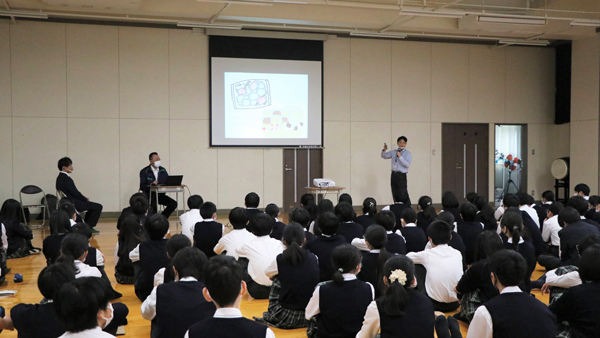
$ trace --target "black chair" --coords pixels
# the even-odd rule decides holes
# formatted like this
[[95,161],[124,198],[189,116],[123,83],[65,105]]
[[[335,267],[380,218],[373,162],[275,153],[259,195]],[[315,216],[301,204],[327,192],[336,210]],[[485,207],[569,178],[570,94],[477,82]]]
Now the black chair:
[[[43,219],[42,222],[42,226],[45,224],[46,214],[49,207],[47,203],[46,196],[44,192],[40,187],[33,185],[27,185],[21,189],[19,195],[24,222],[28,225],[27,219],[25,213],[25,208],[29,208],[31,207],[38,208],[42,208]],[[26,204],[28,205],[23,204],[23,194],[27,195],[31,195],[42,194],[41,204]]]

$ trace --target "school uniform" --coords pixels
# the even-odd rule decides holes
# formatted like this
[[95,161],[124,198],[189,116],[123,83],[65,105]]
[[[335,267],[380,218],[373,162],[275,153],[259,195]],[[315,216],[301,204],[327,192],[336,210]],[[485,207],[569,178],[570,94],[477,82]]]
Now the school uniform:
[[78,260],[75,260],[74,263],[76,269],[76,273],[75,278],[88,277],[97,277],[101,279],[102,275],[100,271],[97,267],[93,267],[86,264]]
[[600,235],[600,230],[592,225],[582,221],[578,221],[568,225],[560,230],[558,233],[560,238],[561,266],[570,265],[578,265],[580,257],[578,253],[577,246],[581,241],[584,238],[589,235]]
[[381,210],[389,210],[393,212],[396,218],[396,225],[394,229],[394,231],[398,230],[401,228],[401,224],[402,212],[406,209],[411,208],[410,204],[406,204],[402,202],[397,202],[393,204],[385,207]]
[[249,242],[257,238],[256,236],[247,230],[248,229],[242,228],[244,229],[235,229],[231,231],[227,234],[219,239],[213,250],[217,254],[221,254],[225,251],[228,256],[233,256],[237,261],[238,256],[236,249]]
[[248,291],[253,298],[258,299],[264,299],[268,298],[269,290],[272,283],[270,279],[265,273],[266,269],[278,255],[283,252],[284,248],[282,242],[274,239],[267,235],[258,237],[250,242],[246,243],[236,250],[239,257],[243,257],[248,259],[248,266],[244,278],[248,286]]
[[[531,280],[530,280],[532,272],[535,270],[536,264],[535,250],[532,244],[526,241],[522,238],[520,238],[519,245],[519,253],[525,260],[527,264],[527,273],[524,281],[520,286],[524,292],[529,293],[531,290]],[[513,250],[513,238],[508,238],[504,243],[504,248],[509,250]]]
[[27,256],[31,253],[29,251],[31,248],[30,243],[33,238],[33,234],[31,230],[25,227],[19,223],[16,219],[15,221],[3,221],[4,226],[5,224],[8,246],[6,249],[6,253],[8,258],[18,258]]
[[462,220],[458,220],[456,226],[457,232],[461,237],[466,248],[465,255],[465,260],[467,265],[473,264],[475,254],[476,246],[475,246],[477,238],[483,231],[484,225],[476,221],[469,222]]
[[93,267],[104,267],[104,258],[101,252],[97,249],[93,247],[89,247],[88,249],[88,253],[84,262],[86,264]]
[[141,243],[130,253],[129,257],[133,263],[135,275],[134,288],[137,297],[142,301],[146,299],[153,289],[153,278],[156,272],[161,268],[167,266],[170,260],[167,256],[166,247],[167,239],[162,239],[156,240],[149,240]]
[[47,237],[43,240],[42,251],[46,259],[47,266],[53,264],[60,255],[61,245],[63,240],[67,234],[59,234],[51,235]]
[[184,277],[180,281],[160,285],[154,288],[151,293],[142,304],[141,309],[142,318],[149,320],[154,320],[152,324],[155,331],[153,337],[160,338],[178,338],[183,336],[190,326],[204,319],[210,318],[214,315],[216,308],[213,302],[208,302],[204,297],[202,291],[205,286],[194,277]]
[[99,327],[95,327],[95,328],[75,333],[66,332],[61,336],[58,338],[114,338],[114,336],[110,334],[105,332]]
[[206,219],[194,225],[194,240],[193,242],[195,247],[196,247],[205,253],[208,258],[215,256],[214,248],[222,237],[224,231],[224,227],[222,223],[217,222],[212,219]]
[[533,219],[529,215],[526,211],[521,211],[524,229],[528,229],[527,230],[529,236],[525,237],[527,241],[531,242],[535,250],[535,256],[538,257],[542,253],[547,251],[547,245],[544,241],[542,237],[540,228],[535,224]]
[[326,281],[332,279],[334,271],[331,262],[331,253],[335,247],[348,243],[344,237],[335,234],[330,236],[325,235],[317,236],[313,241],[305,243],[305,248],[317,256],[320,270],[320,281]]
[[533,208],[527,205],[522,205],[518,208],[522,211],[526,212],[529,216],[534,222],[539,229],[540,227],[539,218],[536,210]]
[[369,215],[369,213],[368,213],[355,217],[354,222],[362,226],[364,230],[363,229],[363,233],[370,225],[376,224],[374,215]]
[[273,331],[265,325],[243,317],[241,311],[237,308],[221,308],[217,309],[213,317],[199,322],[191,326],[184,336],[184,338],[205,338],[203,337],[218,338],[240,337],[249,338],[275,338]]
[[428,241],[426,236],[414,223],[410,223],[400,228],[400,231],[405,240],[406,244],[406,252],[416,252],[423,251]]
[[333,282],[327,282],[316,287],[310,300],[306,308],[306,319],[309,319],[318,314],[317,321],[317,337],[321,338],[338,337],[355,337],[361,328],[361,324],[366,312],[367,308],[374,298],[374,291],[373,286],[369,283],[358,280],[356,276],[352,274],[347,273],[342,275],[344,279],[344,283],[340,286]]
[[181,233],[187,236],[192,243],[194,240],[194,231],[196,223],[203,221],[202,217],[199,209],[191,209],[183,214],[179,218],[181,225]]
[[101,204],[89,201],[76,187],[73,180],[68,173],[61,171],[57,177],[55,186],[57,190],[63,192],[68,199],[73,203],[78,212],[86,211],[84,222],[93,228],[96,226],[102,212],[103,208]]
[[597,337],[600,331],[600,282],[591,282],[572,287],[565,291],[559,299],[549,305],[549,309],[557,316],[557,322],[567,321],[572,331],[572,337],[578,338],[581,337]]
[[[157,181],[158,185],[164,185],[166,182],[169,175],[166,169],[161,166],[156,169],[151,165],[148,165],[140,170],[139,177],[140,184],[139,185],[139,190],[140,190],[149,196],[149,203],[153,210],[158,210],[156,192],[151,192],[149,186],[155,181]],[[167,219],[177,208],[177,201],[174,200],[165,193],[158,193],[158,204],[165,206],[165,208],[162,213]]]
[[429,218],[425,217],[424,213],[423,212],[419,212],[418,214],[417,212],[417,220],[416,224],[419,228],[423,230],[424,234],[427,235],[427,229],[431,222],[432,222]]
[[[463,270],[467,270],[467,265],[465,260],[466,254],[466,248],[460,235],[454,231],[451,231],[451,238],[448,244],[448,245],[456,250],[458,250],[463,258]],[[428,241],[425,247],[425,250],[430,249],[433,247],[431,242]]]
[[351,221],[347,222],[341,222],[336,233],[336,234],[345,238],[348,243],[351,243],[354,238],[362,238],[364,234],[364,229],[359,225]]
[[134,284],[135,276],[134,268],[133,263],[129,257],[129,253],[125,253],[122,255],[118,255],[118,248],[116,253],[117,261],[115,267],[115,275],[116,281],[120,284]]
[[315,235],[306,229],[304,230],[305,236],[305,243],[307,243],[315,239],[316,237]]
[[479,298],[483,304],[484,303],[498,295],[499,293],[491,281],[489,265],[487,259],[482,259],[472,264],[461,278],[456,287],[456,289],[461,295],[479,290]]
[[285,223],[281,222],[276,218],[275,219],[275,223],[273,227],[273,229],[270,235],[268,235],[272,238],[279,240],[281,240],[283,235],[283,231],[286,225]]
[[[357,278],[362,281],[367,282],[374,286],[375,290],[375,298],[381,297],[381,291],[380,286],[382,282],[379,275],[377,271],[378,266],[378,262],[380,251],[379,249],[375,249],[368,252],[361,252],[362,256],[362,262],[361,271],[357,274]],[[389,255],[393,257],[393,254]]]
[[545,209],[541,206],[534,204],[532,204],[531,208],[533,208],[536,212],[537,214],[540,227],[540,230],[543,230],[543,223],[544,221],[547,217],[547,210]]
[[523,292],[516,286],[509,286],[502,290],[500,294],[476,310],[474,317],[469,327],[467,338],[528,338],[532,337],[547,338],[556,338],[556,316],[550,311],[546,305],[528,294]]
[[149,207],[147,212],[144,213],[140,215],[136,215],[133,211],[130,205],[129,207],[124,208],[121,213],[117,221],[117,229],[120,230],[123,222],[127,217],[132,216],[136,216],[140,224],[142,225],[144,224],[146,219],[154,214],[152,207]]
[[[389,253],[402,254],[406,254],[406,243],[404,238],[399,231],[395,232],[387,231],[388,240],[385,245],[386,249]],[[354,238],[351,244],[356,247],[361,251],[365,251],[367,252],[371,250],[368,247],[364,238]]]
[[550,218],[549,218],[543,222],[542,232],[542,236],[543,240],[549,244],[548,252],[552,254],[555,257],[559,257],[559,253],[560,239],[558,233],[562,228],[558,222],[558,215],[556,215]]
[[600,227],[599,223],[592,219],[588,219],[582,216],[581,217],[582,221],[594,226],[600,229]]
[[397,338],[401,337],[422,338],[430,338],[434,336],[434,325],[435,321],[433,305],[429,299],[421,293],[411,288],[405,288],[407,295],[407,300],[401,316],[388,316],[383,309],[383,297],[371,302],[367,309],[361,329],[355,338],[375,338],[377,334],[381,329],[381,338]]
[[450,208],[445,208],[439,213],[444,212],[448,212],[452,214],[454,216],[455,222],[462,220],[462,216],[461,216],[459,207],[454,207]]
[[490,231],[497,232],[498,224],[496,220],[495,219],[486,221],[483,217],[483,215],[480,211],[476,214],[475,221],[480,223],[484,225],[483,226],[484,230],[488,230]]
[[10,316],[14,326],[18,333],[18,338],[55,338],[60,336],[67,331],[57,318],[54,303],[50,302],[43,304],[16,304],[10,311]]

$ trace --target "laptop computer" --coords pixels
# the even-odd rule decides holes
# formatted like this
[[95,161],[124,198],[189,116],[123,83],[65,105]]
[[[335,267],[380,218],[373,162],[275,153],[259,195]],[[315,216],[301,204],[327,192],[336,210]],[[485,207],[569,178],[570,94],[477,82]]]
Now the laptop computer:
[[169,176],[168,176],[164,186],[180,186],[182,182],[183,176],[184,175],[171,175]]

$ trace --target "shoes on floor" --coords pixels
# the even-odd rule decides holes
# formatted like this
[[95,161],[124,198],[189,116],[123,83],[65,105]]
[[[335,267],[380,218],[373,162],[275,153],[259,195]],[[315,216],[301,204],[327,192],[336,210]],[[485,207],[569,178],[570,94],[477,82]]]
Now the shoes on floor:
[[29,251],[29,254],[37,254],[41,253],[42,250],[39,248],[32,247]]
[[263,320],[265,319],[261,317],[257,317],[253,316],[253,319],[258,322],[266,325],[267,324],[265,320]]
[[93,234],[99,234],[100,232],[101,231],[94,229],[96,228],[91,228],[92,235]]

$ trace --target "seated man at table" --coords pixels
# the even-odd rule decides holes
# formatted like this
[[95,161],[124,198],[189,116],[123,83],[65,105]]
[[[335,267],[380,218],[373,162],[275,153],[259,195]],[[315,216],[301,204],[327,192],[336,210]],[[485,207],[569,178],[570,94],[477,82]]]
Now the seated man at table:
[[[149,195],[149,199],[153,210],[157,211],[156,198],[155,192],[150,192],[150,185],[164,185],[168,177],[168,174],[166,169],[160,165],[160,157],[156,152],[152,152],[149,156],[150,165],[143,168],[140,172],[140,190]],[[177,202],[164,193],[158,193],[158,204],[163,205],[165,208],[162,213],[167,219],[177,207]]]

